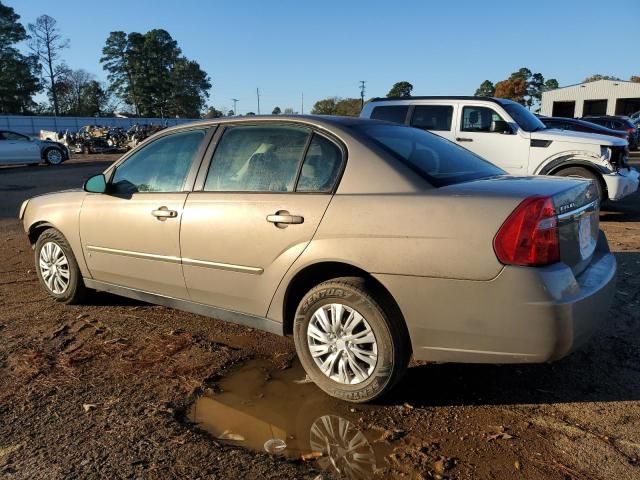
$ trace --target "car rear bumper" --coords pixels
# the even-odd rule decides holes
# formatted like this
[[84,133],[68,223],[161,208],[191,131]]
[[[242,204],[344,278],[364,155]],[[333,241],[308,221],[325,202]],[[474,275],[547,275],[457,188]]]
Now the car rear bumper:
[[428,361],[474,363],[534,363],[551,361],[563,357],[582,345],[605,319],[615,292],[616,260],[609,251],[605,236],[601,234],[593,260],[587,269],[576,277],[568,266],[559,264],[543,268],[505,267],[497,277],[490,281],[471,281],[390,275],[375,275],[387,287],[398,303],[407,323],[415,359]]
[[608,198],[613,201],[619,200],[637,191],[640,181],[639,179],[640,175],[634,168],[628,167],[629,168],[619,169],[617,173],[608,174],[602,175],[607,186]]

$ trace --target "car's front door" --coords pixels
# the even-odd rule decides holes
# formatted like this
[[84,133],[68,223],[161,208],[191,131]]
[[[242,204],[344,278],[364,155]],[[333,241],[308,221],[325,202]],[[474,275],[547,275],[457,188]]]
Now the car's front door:
[[477,105],[461,105],[461,107],[455,140],[459,145],[468,149],[510,173],[515,175],[527,173],[529,156],[530,141],[514,131],[507,133],[496,131],[494,127],[500,122],[507,122],[497,111],[490,107]]
[[304,127],[282,124],[263,124],[227,127],[215,148],[209,169],[203,172],[185,205],[181,231],[181,246],[184,276],[190,297],[193,301],[243,313],[264,316],[275,291],[287,270],[310,242],[330,201],[343,160],[342,149],[333,141]]
[[4,131],[0,133],[0,162],[7,163],[36,162],[40,161],[40,148],[37,142],[33,141],[28,137],[14,132]]
[[179,237],[184,204],[197,168],[199,151],[207,132],[203,129],[192,129],[162,136],[136,151],[113,170],[105,195],[88,193],[82,207],[80,217],[80,232],[84,254],[90,273],[94,280],[186,300],[187,296],[181,265]]

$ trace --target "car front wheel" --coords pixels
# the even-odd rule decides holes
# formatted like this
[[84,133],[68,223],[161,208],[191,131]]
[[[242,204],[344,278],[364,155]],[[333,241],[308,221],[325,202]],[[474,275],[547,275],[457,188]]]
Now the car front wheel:
[[330,395],[350,402],[367,402],[379,397],[392,388],[406,370],[410,349],[406,337],[398,323],[401,319],[391,319],[366,285],[365,278],[343,277],[322,283],[309,291],[303,298],[298,307],[294,325],[294,339],[298,356],[309,377],[323,390]]
[[51,228],[43,232],[37,240],[35,250],[35,259],[37,275],[41,284],[50,295],[58,301],[69,304],[81,303],[86,291],[78,265],[69,244],[61,233],[55,229]]
[[46,150],[44,155],[46,162],[50,165],[58,165],[62,163],[64,159],[63,152],[56,148],[50,148]]

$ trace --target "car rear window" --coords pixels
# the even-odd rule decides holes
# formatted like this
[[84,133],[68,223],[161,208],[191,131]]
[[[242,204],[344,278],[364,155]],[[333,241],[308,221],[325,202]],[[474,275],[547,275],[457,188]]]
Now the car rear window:
[[416,128],[378,124],[379,125],[359,125],[354,128],[362,133],[375,144],[381,147],[408,166],[435,187],[440,187],[505,174],[503,170],[469,151],[454,144],[438,136]]
[[407,105],[396,105],[394,106],[379,106],[374,108],[372,112],[371,117],[373,119],[389,121],[390,122],[404,124],[408,112],[409,106]]

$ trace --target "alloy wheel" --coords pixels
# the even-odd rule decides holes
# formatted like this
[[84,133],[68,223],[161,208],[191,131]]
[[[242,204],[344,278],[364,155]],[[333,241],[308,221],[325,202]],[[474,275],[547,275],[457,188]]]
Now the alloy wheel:
[[364,317],[354,309],[346,305],[338,303],[331,303],[319,307],[312,315],[307,328],[307,340],[309,351],[315,363],[325,376],[339,383],[354,385],[366,381],[374,371],[377,363],[378,349],[375,336],[371,327]]
[[39,266],[42,278],[45,284],[50,291],[57,295],[63,294],[69,286],[70,278],[70,273],[68,260],[63,250],[57,243],[51,242],[47,242],[42,246],[39,256]]
[[58,150],[54,148],[53,148],[49,150],[48,150],[46,154],[47,161],[51,164],[57,165],[58,164],[62,162],[62,153]]

